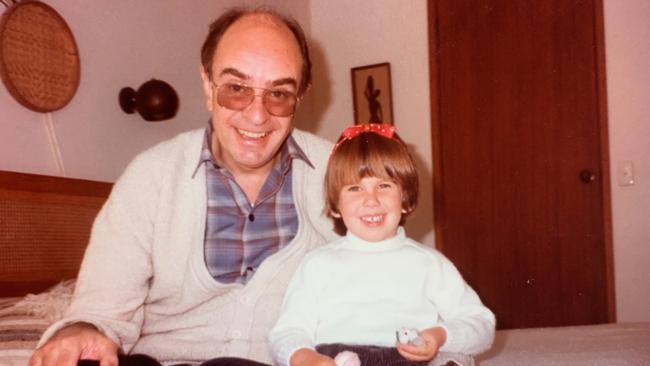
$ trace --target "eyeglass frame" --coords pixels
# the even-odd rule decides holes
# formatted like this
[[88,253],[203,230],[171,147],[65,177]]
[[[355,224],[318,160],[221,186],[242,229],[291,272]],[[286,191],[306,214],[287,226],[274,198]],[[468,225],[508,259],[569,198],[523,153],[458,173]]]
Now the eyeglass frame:
[[[287,91],[282,91],[285,93],[291,94],[295,100],[293,104],[291,113],[287,115],[278,115],[271,112],[265,102],[265,96],[269,94],[270,92],[277,91],[277,89],[266,88],[262,87],[256,87],[250,86],[244,83],[236,82],[227,82],[220,84],[215,83],[214,81],[210,80],[210,84],[213,88],[217,90],[216,97],[216,101],[218,105],[229,110],[236,111],[242,111],[249,107],[254,101],[255,97],[260,96],[262,97],[262,104],[267,112],[271,115],[277,117],[290,117],[294,115],[298,104],[302,99],[302,96],[298,96],[295,92]],[[261,90],[261,93],[253,93],[249,103],[241,109],[236,109],[230,108],[220,103],[219,98],[219,90],[222,86],[226,86],[229,85],[236,85],[241,87],[250,89],[254,90]]]

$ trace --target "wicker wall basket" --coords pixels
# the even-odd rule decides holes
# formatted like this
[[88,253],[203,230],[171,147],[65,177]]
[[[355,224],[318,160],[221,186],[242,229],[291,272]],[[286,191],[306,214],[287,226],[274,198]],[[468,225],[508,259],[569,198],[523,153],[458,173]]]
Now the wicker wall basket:
[[80,64],[78,50],[73,34],[63,18],[51,7],[39,1],[26,0],[13,5],[4,13],[0,22],[0,74],[5,85],[10,93],[19,103],[32,110],[40,112],[51,112],[62,108],[69,103],[78,88],[80,75]]

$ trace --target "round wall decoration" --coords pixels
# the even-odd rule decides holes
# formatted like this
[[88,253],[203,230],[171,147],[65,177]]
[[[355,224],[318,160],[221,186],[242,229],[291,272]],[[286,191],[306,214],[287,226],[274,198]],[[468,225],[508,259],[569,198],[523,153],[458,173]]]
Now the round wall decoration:
[[73,34],[63,18],[51,7],[39,1],[27,0],[13,5],[4,13],[0,22],[0,74],[5,85],[12,96],[25,107],[40,112],[49,112],[63,108],[73,97],[79,84],[80,72],[80,64],[78,50]]

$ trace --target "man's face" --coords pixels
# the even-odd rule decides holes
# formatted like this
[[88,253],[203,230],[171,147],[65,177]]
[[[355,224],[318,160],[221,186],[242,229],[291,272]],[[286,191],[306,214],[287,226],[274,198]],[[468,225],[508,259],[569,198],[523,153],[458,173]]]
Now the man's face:
[[212,65],[212,81],[206,73],[202,72],[203,85],[207,100],[207,107],[211,112],[214,132],[212,139],[213,154],[219,163],[233,174],[269,171],[275,163],[280,147],[292,130],[292,116],[282,117],[271,115],[264,106],[260,89],[256,89],[256,95],[252,103],[242,110],[233,110],[220,106],[217,102],[217,89],[214,85],[236,83],[252,87],[288,91],[296,93],[300,80],[302,61],[300,50],[294,36],[288,28],[274,20],[269,20],[267,15],[254,14],[243,17],[233,24],[224,34],[216,49]]

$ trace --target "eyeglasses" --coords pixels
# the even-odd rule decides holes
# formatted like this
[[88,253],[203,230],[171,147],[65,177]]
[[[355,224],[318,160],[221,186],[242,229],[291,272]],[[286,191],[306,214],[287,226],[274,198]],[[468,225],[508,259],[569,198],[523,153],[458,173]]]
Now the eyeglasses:
[[268,113],[274,116],[281,117],[287,117],[294,114],[298,99],[295,93],[286,90],[251,87],[243,84],[235,83],[226,83],[219,85],[212,83],[213,87],[217,89],[217,103],[221,106],[230,110],[241,111],[248,107],[253,101],[256,95],[255,90],[261,90],[262,102]]

